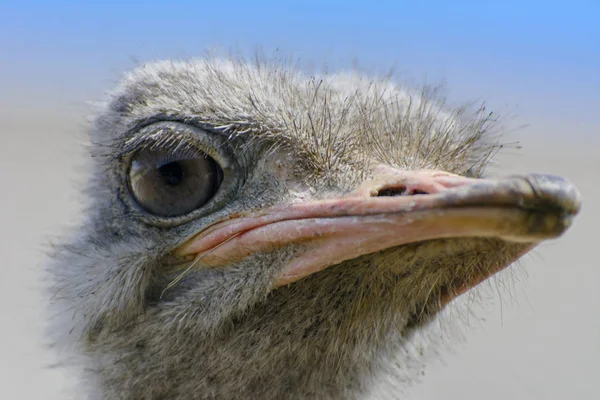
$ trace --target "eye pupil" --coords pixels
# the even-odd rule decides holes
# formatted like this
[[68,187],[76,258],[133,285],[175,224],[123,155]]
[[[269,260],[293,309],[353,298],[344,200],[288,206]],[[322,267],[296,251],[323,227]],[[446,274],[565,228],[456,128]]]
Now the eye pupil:
[[185,172],[183,166],[178,162],[170,162],[158,168],[158,171],[164,181],[164,183],[170,186],[176,186],[180,184],[184,180],[185,176]]

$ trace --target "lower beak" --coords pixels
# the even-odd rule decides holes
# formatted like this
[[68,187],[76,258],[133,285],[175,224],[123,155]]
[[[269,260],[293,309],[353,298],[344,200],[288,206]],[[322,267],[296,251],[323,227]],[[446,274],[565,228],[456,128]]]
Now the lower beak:
[[525,243],[527,251],[543,240],[557,237],[567,230],[580,208],[580,195],[573,185],[561,178],[547,175],[532,175],[496,180],[466,178],[438,171],[399,171],[388,168],[378,178],[367,182],[350,195],[338,198],[278,206],[219,222],[200,232],[174,251],[175,256],[193,256],[202,264],[214,267],[232,263],[255,253],[271,251],[292,244],[302,244],[295,256],[284,268],[274,282],[275,287],[288,284],[335,264],[367,254],[407,244],[435,239],[466,237],[499,238],[507,241]]

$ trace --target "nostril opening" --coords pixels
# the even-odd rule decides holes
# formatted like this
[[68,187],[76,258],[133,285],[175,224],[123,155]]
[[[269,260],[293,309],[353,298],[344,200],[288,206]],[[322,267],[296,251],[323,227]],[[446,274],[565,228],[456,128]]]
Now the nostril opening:
[[402,186],[397,186],[399,187],[391,187],[385,188],[378,190],[376,197],[387,197],[400,196],[405,195],[406,191],[406,187]]
[[418,189],[413,189],[409,190],[404,186],[398,186],[396,187],[388,187],[380,189],[374,197],[392,197],[396,196],[417,195],[424,195],[429,193]]

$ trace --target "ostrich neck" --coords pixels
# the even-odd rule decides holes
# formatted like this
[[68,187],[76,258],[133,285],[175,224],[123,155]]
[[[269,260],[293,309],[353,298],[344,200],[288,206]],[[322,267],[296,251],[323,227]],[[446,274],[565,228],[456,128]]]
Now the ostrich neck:
[[302,285],[294,285],[277,290],[242,316],[228,321],[212,334],[200,333],[190,317],[183,325],[173,326],[171,313],[158,312],[148,316],[131,330],[100,335],[91,346],[103,383],[103,390],[107,398],[170,398],[176,399],[199,398],[296,398],[343,399],[361,398],[378,384],[379,378],[391,377],[397,394],[421,370],[423,347],[416,337],[421,334],[406,307],[406,300],[394,290],[385,290],[389,277],[369,275],[370,265],[353,265],[355,272],[363,270],[361,274],[343,275],[345,265],[339,265],[318,276],[308,277]]

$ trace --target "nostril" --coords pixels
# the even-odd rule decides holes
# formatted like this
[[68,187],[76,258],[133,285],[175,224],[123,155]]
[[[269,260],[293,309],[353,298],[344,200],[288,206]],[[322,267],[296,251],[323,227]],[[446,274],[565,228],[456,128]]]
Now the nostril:
[[417,195],[421,195],[428,194],[427,192],[417,189],[413,189],[409,190],[404,186],[397,186],[395,187],[386,187],[378,190],[375,196],[378,197],[392,197],[396,196]]
[[402,186],[397,186],[399,187],[390,187],[381,189],[377,191],[376,197],[387,197],[400,196],[405,195],[406,191],[406,187]]

